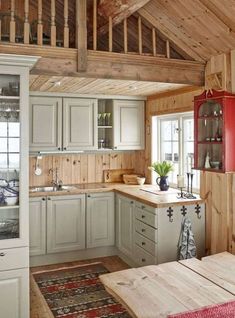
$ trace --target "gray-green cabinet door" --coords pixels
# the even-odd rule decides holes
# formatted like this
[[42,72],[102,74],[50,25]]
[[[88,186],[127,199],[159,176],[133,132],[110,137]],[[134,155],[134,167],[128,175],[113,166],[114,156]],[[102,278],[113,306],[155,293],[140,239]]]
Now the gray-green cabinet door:
[[31,152],[34,151],[54,151],[61,150],[62,144],[62,99],[54,97],[30,97],[30,114],[29,119],[30,125],[30,142],[29,147]]
[[85,195],[75,195],[73,196],[62,196],[48,197],[47,200],[47,253],[51,253],[64,252],[82,249],[86,248],[85,247]]
[[135,207],[134,201],[127,198],[121,196],[117,196],[116,209],[116,234],[117,238],[116,243],[119,250],[128,257],[132,259],[134,252],[133,240],[134,212],[134,205]]
[[93,150],[97,149],[98,145],[97,136],[97,99],[67,98],[63,98],[63,150]]
[[42,197],[37,197],[35,198],[30,198],[29,203],[29,241],[30,249],[29,247],[30,256],[42,255],[46,254],[46,198]]
[[113,106],[114,114],[114,125],[113,129],[114,135],[113,134],[114,145],[114,149],[121,150],[137,150],[144,149],[144,137],[145,133],[144,129],[145,125],[144,123],[145,119],[144,110],[144,101],[117,100],[114,100],[114,108]]
[[114,193],[109,192],[107,193],[100,193],[88,194],[87,197],[87,247],[90,248],[105,246],[111,246],[115,245],[114,224]]

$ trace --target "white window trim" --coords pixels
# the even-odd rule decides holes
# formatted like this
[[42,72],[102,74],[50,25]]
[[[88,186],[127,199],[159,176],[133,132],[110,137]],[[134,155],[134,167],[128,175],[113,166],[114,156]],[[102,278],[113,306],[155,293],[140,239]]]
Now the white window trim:
[[[179,121],[179,127],[183,127],[183,119],[191,118],[195,117],[194,116],[193,110],[189,112],[185,112],[166,114],[167,115],[152,116],[152,134],[151,147],[152,151],[151,162],[157,161],[161,161],[160,155],[161,157],[161,140],[160,121],[165,120],[174,119]],[[179,163],[180,161],[179,168],[179,173],[182,174],[183,169],[184,165],[183,146],[184,134],[183,130],[179,132]],[[156,184],[156,179],[157,175],[153,172],[151,174],[151,182],[152,184]],[[169,183],[170,187],[175,188],[177,188],[177,184],[173,183]],[[194,193],[199,193],[199,189],[192,188]],[[158,147],[154,148],[154,144],[156,143],[156,137],[154,136],[157,136],[157,146]]]

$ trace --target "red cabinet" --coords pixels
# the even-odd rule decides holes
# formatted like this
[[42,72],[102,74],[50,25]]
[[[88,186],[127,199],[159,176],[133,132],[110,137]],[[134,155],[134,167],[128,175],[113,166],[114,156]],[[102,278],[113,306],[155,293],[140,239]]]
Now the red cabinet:
[[194,168],[200,170],[204,170],[220,172],[226,172],[235,171],[235,95],[224,91],[212,91],[204,91],[202,94],[194,98],[194,131],[195,135],[194,154]]

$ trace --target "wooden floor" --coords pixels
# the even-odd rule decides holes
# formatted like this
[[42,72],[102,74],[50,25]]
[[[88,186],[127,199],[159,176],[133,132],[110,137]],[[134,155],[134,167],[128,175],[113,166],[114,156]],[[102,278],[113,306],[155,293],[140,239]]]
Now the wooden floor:
[[[31,273],[36,272],[42,270],[55,269],[68,266],[73,266],[92,263],[97,261],[102,262],[107,269],[111,272],[113,272],[129,268],[130,267],[117,256],[113,256],[111,257],[99,258],[81,261],[74,262],[62,263],[54,265],[35,267],[31,268]],[[45,303],[44,299],[38,290],[36,284],[31,277],[30,292],[30,318],[53,318],[50,311]]]

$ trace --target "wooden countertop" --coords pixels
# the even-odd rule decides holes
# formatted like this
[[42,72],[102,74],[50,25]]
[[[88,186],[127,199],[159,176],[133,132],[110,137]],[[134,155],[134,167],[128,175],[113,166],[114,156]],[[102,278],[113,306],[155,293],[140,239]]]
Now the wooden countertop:
[[[220,264],[221,272],[217,265],[217,271],[214,275],[211,270],[208,270],[208,278],[206,272],[206,266],[208,262],[195,260],[183,261],[184,265],[179,262],[173,262],[162,264],[130,269],[103,275],[100,278],[106,289],[126,307],[132,317],[139,318],[153,318],[160,317],[165,318],[170,314],[175,314],[197,309],[203,307],[230,301],[235,300],[234,292],[234,278],[235,280],[234,266],[235,256],[230,254],[231,260]],[[226,262],[231,271],[232,278],[228,281],[228,276],[222,268]],[[196,264],[201,263],[201,269],[196,270],[191,268],[194,261]]]
[[120,183],[96,183],[94,184],[84,184],[74,185],[76,189],[65,191],[39,192],[29,192],[30,197],[52,196],[71,195],[90,193],[100,193],[104,192],[113,191],[117,193],[128,197],[154,207],[154,208],[163,207],[171,205],[185,205],[201,203],[204,201],[197,195],[195,199],[178,199],[177,195],[179,191],[176,189],[170,189],[167,191],[159,191],[158,186],[150,185],[145,185],[141,186],[137,185],[128,185]]

